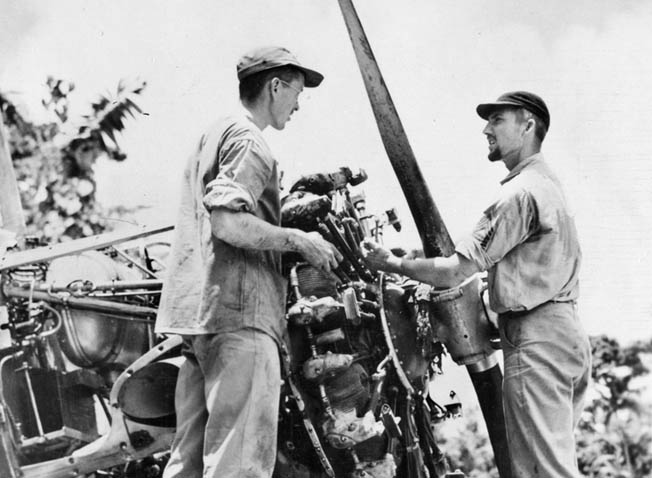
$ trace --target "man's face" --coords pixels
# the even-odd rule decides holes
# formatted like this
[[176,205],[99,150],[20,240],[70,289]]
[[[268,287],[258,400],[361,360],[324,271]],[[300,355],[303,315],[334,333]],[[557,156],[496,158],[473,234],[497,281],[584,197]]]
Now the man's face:
[[509,166],[513,159],[518,158],[518,155],[523,146],[523,133],[525,129],[526,123],[520,121],[515,109],[508,108],[504,109],[498,109],[494,111],[489,115],[487,124],[482,132],[486,135],[489,145],[489,150],[488,159],[493,162],[503,160]]
[[299,97],[304,88],[304,78],[300,74],[298,77],[288,82],[277,78],[272,79],[272,96],[271,111],[272,119],[271,126],[278,130],[282,130],[294,112],[299,110]]

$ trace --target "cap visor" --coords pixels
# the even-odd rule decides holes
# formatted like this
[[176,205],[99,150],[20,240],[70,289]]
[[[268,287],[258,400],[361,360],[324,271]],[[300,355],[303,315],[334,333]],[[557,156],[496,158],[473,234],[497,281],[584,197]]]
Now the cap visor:
[[502,101],[504,102],[499,102],[480,104],[476,107],[476,111],[479,116],[484,119],[487,120],[489,116],[493,111],[502,107],[510,106],[523,107],[520,104],[506,101]]
[[313,70],[303,67],[298,67],[304,74],[304,81],[305,79],[304,86],[310,88],[319,86],[324,78],[323,75]]

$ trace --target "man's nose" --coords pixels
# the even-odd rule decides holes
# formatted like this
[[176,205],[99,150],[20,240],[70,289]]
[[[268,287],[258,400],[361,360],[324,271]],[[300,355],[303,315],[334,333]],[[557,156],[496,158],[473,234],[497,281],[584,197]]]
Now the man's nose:
[[484,128],[482,132],[484,134],[489,134],[491,132],[490,123],[487,123]]

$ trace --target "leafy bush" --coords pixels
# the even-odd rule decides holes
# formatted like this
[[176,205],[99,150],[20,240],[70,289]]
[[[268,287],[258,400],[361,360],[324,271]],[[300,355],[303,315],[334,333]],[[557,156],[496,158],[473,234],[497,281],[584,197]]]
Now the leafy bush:
[[600,478],[640,478],[652,476],[652,412],[650,405],[641,400],[642,387],[633,385],[637,382],[642,383],[644,378],[649,378],[649,370],[643,360],[652,353],[652,340],[648,342],[638,342],[623,349],[616,340],[601,335],[591,338],[593,357],[592,379],[593,383],[588,402],[578,432],[578,461],[580,469],[585,476]]
[[96,200],[96,185],[93,168],[98,158],[103,157],[118,161],[124,160],[126,156],[117,143],[115,134],[124,130],[126,118],[142,112],[133,99],[142,92],[147,84],[141,82],[129,87],[121,80],[114,95],[100,96],[91,106],[91,113],[83,116],[73,125],[69,118],[69,96],[74,90],[74,84],[49,77],[47,81],[49,97],[42,101],[43,107],[54,114],[55,121],[38,124],[31,123],[6,96],[0,92],[0,111],[9,131],[9,145],[27,225],[27,233],[44,242],[58,242],[87,236],[103,232],[109,228],[110,211],[105,211]]
[[[642,400],[642,393],[652,380],[647,363],[652,363],[652,341],[635,343],[624,348],[614,339],[602,335],[591,338],[593,362],[592,381],[585,410],[576,433],[579,470],[584,476],[592,478],[649,478],[652,474],[652,404]],[[488,436],[478,406],[467,406],[461,419],[436,425],[436,436],[446,456],[451,469],[461,468],[470,478],[498,478]]]

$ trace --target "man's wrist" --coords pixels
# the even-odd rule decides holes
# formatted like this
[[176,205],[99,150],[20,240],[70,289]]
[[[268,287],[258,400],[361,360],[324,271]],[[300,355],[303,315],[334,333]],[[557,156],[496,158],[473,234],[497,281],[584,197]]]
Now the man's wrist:
[[285,250],[295,252],[301,252],[302,248],[302,243],[305,238],[305,232],[301,230],[292,228],[283,228],[283,231],[286,235],[285,242],[286,246],[284,248]]
[[403,273],[403,259],[394,255],[390,255],[387,260],[387,267],[388,271],[401,274]]

